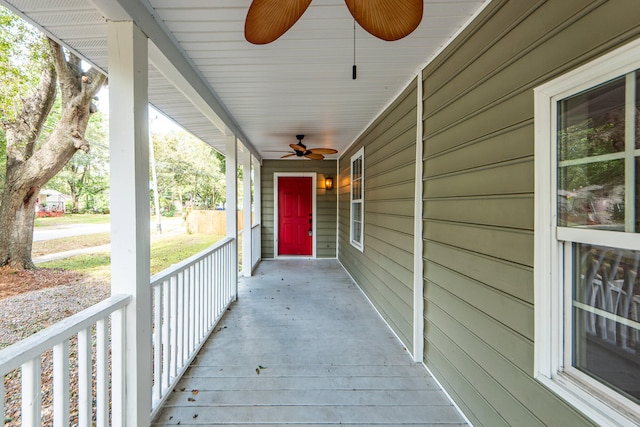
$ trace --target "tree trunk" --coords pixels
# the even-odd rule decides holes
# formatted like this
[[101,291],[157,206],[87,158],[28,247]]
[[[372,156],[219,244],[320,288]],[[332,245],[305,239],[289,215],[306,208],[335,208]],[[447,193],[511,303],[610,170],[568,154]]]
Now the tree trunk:
[[[7,175],[5,187],[0,199],[0,265],[8,265],[14,268],[25,269],[34,267],[31,256],[35,210],[35,203],[41,187],[57,174],[79,149],[88,151],[89,147],[84,136],[91,112],[91,100],[106,81],[106,77],[93,68],[86,72],[82,71],[80,60],[70,53],[65,54],[60,46],[50,40],[49,44],[53,63],[44,67],[39,85],[31,96],[23,99],[22,111],[14,121],[1,123],[6,132],[7,148]],[[51,134],[36,151],[37,139],[55,100],[57,76],[61,90],[62,112],[60,120]]]
[[26,185],[15,188],[11,192],[3,191],[0,208],[0,220],[3,229],[0,235],[0,264],[9,266],[16,269],[30,269],[35,267],[32,261],[31,256],[34,222],[34,216],[35,204],[40,188]]

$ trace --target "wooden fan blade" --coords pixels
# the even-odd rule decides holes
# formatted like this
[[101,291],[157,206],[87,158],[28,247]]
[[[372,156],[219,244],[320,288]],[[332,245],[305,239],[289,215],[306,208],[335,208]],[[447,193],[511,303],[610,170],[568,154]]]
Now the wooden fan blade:
[[388,41],[395,41],[407,36],[416,29],[422,20],[423,12],[423,0],[405,0],[401,1],[391,0],[345,0],[346,5],[354,18],[365,30],[376,37]]
[[312,148],[307,150],[310,151],[315,154],[336,154],[338,151],[334,149],[326,148]]
[[253,0],[246,17],[245,24],[245,37],[248,42],[255,44],[265,44],[273,42],[281,36],[294,25],[311,3],[311,0]]
[[306,157],[313,160],[323,160],[324,158],[323,154],[309,153],[304,155]]
[[280,157],[282,158],[286,158],[296,156],[296,154],[295,153],[291,153],[283,156]]
[[307,150],[304,146],[296,144],[289,144],[290,147],[295,151],[303,151],[303,152]]

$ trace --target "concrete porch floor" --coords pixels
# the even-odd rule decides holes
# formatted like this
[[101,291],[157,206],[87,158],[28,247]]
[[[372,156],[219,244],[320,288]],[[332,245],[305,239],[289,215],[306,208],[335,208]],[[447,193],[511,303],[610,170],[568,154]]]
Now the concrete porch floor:
[[240,283],[238,300],[226,314],[154,421],[153,425],[203,425],[262,426],[290,425],[320,426],[345,424],[355,426],[466,426],[464,420],[422,366],[413,363],[410,356],[336,260],[288,260],[262,261],[252,278],[243,278]]

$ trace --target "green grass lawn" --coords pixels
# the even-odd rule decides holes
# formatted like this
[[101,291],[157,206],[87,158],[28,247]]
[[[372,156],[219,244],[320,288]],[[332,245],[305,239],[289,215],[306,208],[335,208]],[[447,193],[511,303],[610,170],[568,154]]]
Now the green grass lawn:
[[110,222],[110,215],[106,214],[65,214],[64,216],[58,217],[35,218],[35,227],[51,226],[73,224],[105,224]]
[[[224,236],[196,234],[178,234],[151,241],[150,274],[153,275],[207,248],[223,238]],[[47,268],[60,268],[85,273],[95,278],[108,280],[110,276],[110,253],[81,255],[55,261],[39,264],[38,267]]]
[[110,233],[108,232],[69,237],[40,241],[32,242],[32,257],[55,253],[68,251],[70,250],[104,245],[110,243]]

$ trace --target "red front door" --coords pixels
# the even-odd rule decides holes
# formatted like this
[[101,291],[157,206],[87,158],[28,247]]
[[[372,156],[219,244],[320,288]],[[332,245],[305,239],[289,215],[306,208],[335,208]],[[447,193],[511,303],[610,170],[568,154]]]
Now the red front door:
[[311,177],[278,177],[278,255],[312,255],[312,181]]

